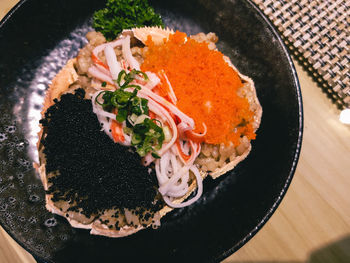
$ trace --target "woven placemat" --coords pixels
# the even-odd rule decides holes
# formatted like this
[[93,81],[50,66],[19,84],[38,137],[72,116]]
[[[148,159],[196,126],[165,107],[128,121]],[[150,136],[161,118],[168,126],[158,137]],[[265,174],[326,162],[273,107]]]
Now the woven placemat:
[[285,43],[293,55],[303,66],[310,74],[313,78],[333,100],[340,108],[350,107],[350,4],[350,0],[253,0],[257,5],[273,23],[280,33]]

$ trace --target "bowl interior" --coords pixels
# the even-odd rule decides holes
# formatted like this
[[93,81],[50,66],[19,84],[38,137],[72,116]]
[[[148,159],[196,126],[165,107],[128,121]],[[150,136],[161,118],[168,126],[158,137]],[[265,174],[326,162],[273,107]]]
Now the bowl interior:
[[152,1],[152,5],[163,15],[166,26],[193,34],[200,32],[215,32],[219,37],[219,50],[229,56],[236,67],[254,80],[258,96],[263,108],[263,118],[250,156],[232,171],[216,180],[205,179],[203,197],[193,206],[175,210],[162,219],[162,227],[156,230],[145,230],[126,238],[114,239],[89,235],[88,231],[71,228],[65,219],[53,215],[45,210],[44,190],[32,165],[37,159],[36,145],[39,119],[44,95],[50,81],[70,57],[76,56],[79,49],[86,44],[85,35],[91,28],[91,13],[104,6],[104,1],[67,0],[55,1],[21,1],[16,11],[10,13],[0,24],[0,49],[3,53],[0,65],[0,185],[0,223],[13,238],[40,260],[47,262],[64,262],[68,259],[86,262],[120,260],[154,259],[166,262],[183,260],[206,261],[218,261],[237,250],[257,232],[273,213],[287,189],[294,172],[301,144],[302,130],[302,111],[300,90],[294,67],[278,35],[252,3],[248,1],[204,0],[182,1]]

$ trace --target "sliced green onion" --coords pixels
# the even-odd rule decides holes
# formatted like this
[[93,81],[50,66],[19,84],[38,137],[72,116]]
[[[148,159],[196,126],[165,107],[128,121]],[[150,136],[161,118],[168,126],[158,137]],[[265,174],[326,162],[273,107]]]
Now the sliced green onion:
[[150,117],[144,114],[143,114],[139,116],[138,115],[134,123],[135,124],[143,123],[146,118],[148,118]]
[[125,88],[136,88],[134,89],[139,90],[142,88],[140,86],[132,84],[125,86]]
[[142,142],[142,136],[141,136],[138,134],[133,134],[131,139],[131,143],[134,145],[136,145]]
[[97,95],[95,99],[95,103],[97,103],[97,104],[102,106],[103,104],[98,101],[98,99],[101,95],[102,94],[106,93],[108,91],[103,91],[101,92]]
[[170,141],[172,137],[171,131],[170,131],[169,127],[165,125],[164,127],[163,125],[164,138],[164,142],[166,143]]
[[122,78],[124,81],[124,76],[128,74],[124,71],[126,70],[121,70],[119,74],[118,73],[118,77],[116,81],[119,86],[121,86],[120,81],[121,83]]
[[[97,95],[95,102],[103,107],[104,110],[110,112],[114,109],[118,110],[116,120],[120,123],[126,121],[126,126],[122,130],[131,137],[131,142],[135,147],[138,154],[143,157],[150,152],[154,158],[160,158],[158,154],[154,151],[161,149],[164,140],[170,141],[171,137],[171,132],[167,126],[163,128],[161,122],[156,119],[150,120],[149,113],[148,100],[137,96],[138,91],[141,87],[130,83],[134,80],[137,75],[141,76],[146,80],[148,80],[148,76],[143,71],[133,70],[128,73],[124,70],[122,70],[115,81],[120,88],[114,91],[103,91]],[[98,99],[102,93],[103,103],[99,103]],[[125,88],[134,88],[133,92],[126,91]],[[103,83],[100,85],[108,85]]]
[[157,153],[153,152],[151,154],[154,158],[159,159],[160,157]]
[[122,108],[123,109],[119,109],[118,112],[117,117],[116,115],[116,120],[121,123],[121,122],[125,121],[127,117],[127,112],[128,114],[127,110]]
[[145,80],[148,80],[149,79],[146,73],[145,73],[141,71],[139,71],[135,69],[134,68],[131,72],[137,75],[140,75],[141,74]]

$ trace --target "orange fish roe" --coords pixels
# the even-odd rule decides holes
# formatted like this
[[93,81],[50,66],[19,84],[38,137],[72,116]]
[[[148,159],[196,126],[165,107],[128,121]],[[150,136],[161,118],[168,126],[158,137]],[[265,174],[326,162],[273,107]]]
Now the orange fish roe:
[[205,142],[211,144],[217,144],[221,143],[238,145],[240,137],[245,135],[250,139],[255,139],[255,134],[251,124],[253,113],[249,109],[249,104],[247,100],[238,96],[237,91],[243,85],[237,73],[224,61],[222,52],[209,50],[207,43],[200,43],[189,38],[185,43],[186,34],[178,31],[174,34],[170,35],[169,40],[164,39],[164,44],[159,45],[155,45],[149,36],[145,45],[149,47],[145,54],[145,58],[141,68],[142,71],[148,71],[157,72],[163,69],[165,72],[173,88],[178,101],[176,106],[195,121],[195,132],[199,132],[203,131],[202,122],[207,126],[207,133],[205,136]]

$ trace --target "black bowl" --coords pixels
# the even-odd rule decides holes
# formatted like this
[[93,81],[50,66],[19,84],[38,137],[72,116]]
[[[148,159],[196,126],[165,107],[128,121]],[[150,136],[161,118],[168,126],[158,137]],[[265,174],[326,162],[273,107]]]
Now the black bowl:
[[39,0],[26,0],[16,5],[0,23],[0,48],[1,52],[0,71],[0,211],[0,223],[12,237],[39,260],[47,262],[90,262],[98,260],[102,262],[147,260],[167,262],[190,261],[201,262],[222,260],[245,244],[266,222],[274,212],[288,188],[296,167],[302,141],[302,101],[296,71],[283,43],[275,30],[259,10],[249,1],[206,0],[188,1],[157,1],[152,3],[162,15],[166,25],[190,33],[215,31],[220,39],[219,49],[229,56],[240,71],[255,80],[257,93],[263,108],[263,117],[252,151],[248,158],[232,171],[216,180],[205,179],[203,197],[193,206],[175,210],[162,219],[162,227],[156,230],[147,229],[129,237],[114,239],[89,235],[88,231],[71,228],[64,219],[45,211],[44,192],[39,179],[32,166],[37,157],[35,144],[44,92],[53,77],[69,58],[76,56],[78,51],[86,42],[83,35],[90,30],[92,12],[104,6],[104,1],[68,0],[53,1]]

